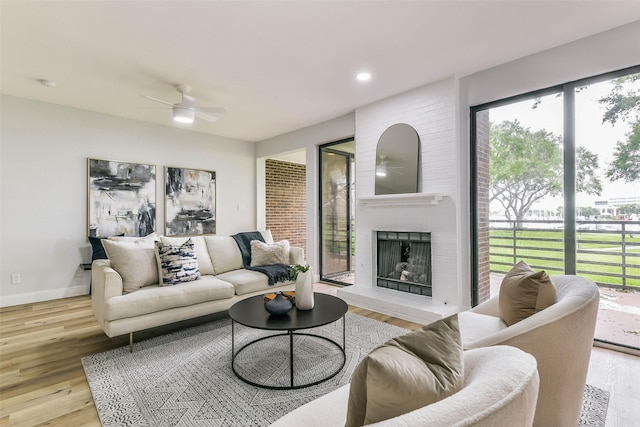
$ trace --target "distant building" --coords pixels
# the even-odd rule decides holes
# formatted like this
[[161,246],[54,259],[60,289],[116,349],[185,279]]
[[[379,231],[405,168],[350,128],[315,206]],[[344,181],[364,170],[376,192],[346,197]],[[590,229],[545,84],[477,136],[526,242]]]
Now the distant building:
[[605,200],[595,201],[594,206],[595,208],[600,210],[601,216],[618,216],[618,207],[625,205],[640,204],[640,196],[632,196],[628,197],[622,197],[612,198]]

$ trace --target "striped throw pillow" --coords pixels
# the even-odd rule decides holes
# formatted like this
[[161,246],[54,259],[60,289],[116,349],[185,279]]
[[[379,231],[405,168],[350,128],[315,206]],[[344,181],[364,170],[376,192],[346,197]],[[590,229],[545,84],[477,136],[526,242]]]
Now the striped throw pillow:
[[160,279],[160,286],[169,286],[174,284],[193,281],[200,278],[200,273],[193,240],[189,239],[181,245],[177,246],[160,242],[155,242],[157,259]]

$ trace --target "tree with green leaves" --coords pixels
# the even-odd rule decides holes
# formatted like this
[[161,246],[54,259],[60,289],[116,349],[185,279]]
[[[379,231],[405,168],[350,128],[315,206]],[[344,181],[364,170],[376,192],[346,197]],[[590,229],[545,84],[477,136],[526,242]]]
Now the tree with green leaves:
[[578,207],[578,212],[583,216],[588,218],[593,217],[594,217],[600,214],[600,210],[597,209],[592,207],[580,207],[579,209]]
[[598,167],[598,155],[581,146],[576,147],[576,192],[581,193],[579,192],[595,195],[600,195],[603,189],[601,180],[597,177]]
[[627,141],[618,141],[614,150],[614,158],[607,168],[606,175],[611,181],[622,180],[626,182],[640,182],[640,89],[637,84],[640,80],[640,73],[622,77],[614,80],[611,92],[598,101],[606,107],[603,117],[603,123],[609,122],[614,126],[618,120],[632,123],[632,130],[627,135]]
[[[521,125],[519,121],[515,120],[490,125],[489,137],[490,151],[490,201],[497,201],[504,207],[506,217],[521,222],[534,204],[547,196],[555,196],[561,194],[563,185],[563,161],[561,145],[561,138],[545,130],[534,131]],[[575,190],[600,195],[602,186],[595,173],[598,168],[598,156],[580,146],[576,151],[577,179]]]
[[639,214],[640,216],[640,204],[625,204],[627,205],[623,205],[618,208],[618,213],[624,215]]
[[627,134],[627,141],[618,141],[614,150],[614,155],[613,160],[609,165],[606,171],[606,177],[612,181],[623,180],[628,183],[635,182],[640,182],[640,120],[633,125],[631,132]]
[[600,99],[599,103],[604,105],[607,108],[603,117],[603,123],[610,122],[613,126],[618,120],[627,121],[637,121],[640,110],[640,89],[633,88],[634,84],[640,80],[640,73],[629,75],[613,80],[613,87],[610,93],[606,96]]

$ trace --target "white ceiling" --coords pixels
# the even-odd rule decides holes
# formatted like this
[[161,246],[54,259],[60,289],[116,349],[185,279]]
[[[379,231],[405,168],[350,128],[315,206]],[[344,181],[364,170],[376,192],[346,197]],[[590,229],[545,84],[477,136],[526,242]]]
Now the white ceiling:
[[[178,103],[179,96],[172,86],[178,83],[188,84],[201,104],[227,107],[228,113],[215,123],[202,121],[180,126],[201,132],[250,141],[258,141],[346,114],[361,106],[451,75],[463,76],[640,19],[640,1],[363,1],[56,1],[1,1],[1,93],[171,126],[170,110],[151,108],[159,105],[140,97],[144,94]],[[374,77],[366,84],[355,80],[356,72],[368,69]],[[39,78],[55,81],[56,88],[47,88],[38,83]]]

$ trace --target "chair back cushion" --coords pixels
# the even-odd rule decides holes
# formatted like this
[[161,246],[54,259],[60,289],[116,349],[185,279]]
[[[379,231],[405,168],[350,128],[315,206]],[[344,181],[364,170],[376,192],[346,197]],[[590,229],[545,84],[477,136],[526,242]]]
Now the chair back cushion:
[[532,269],[524,262],[520,261],[517,265],[512,268],[505,276],[500,287],[499,298],[499,302],[500,316],[506,324],[510,326],[554,304],[556,300],[556,291],[554,286],[546,272],[542,271],[536,272]]

